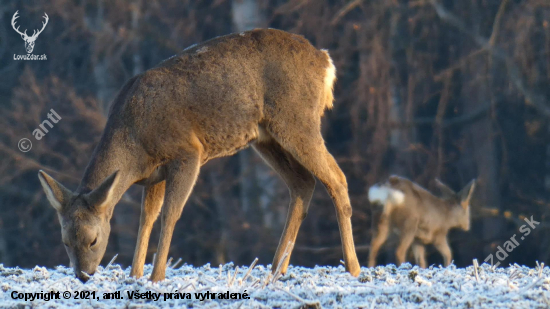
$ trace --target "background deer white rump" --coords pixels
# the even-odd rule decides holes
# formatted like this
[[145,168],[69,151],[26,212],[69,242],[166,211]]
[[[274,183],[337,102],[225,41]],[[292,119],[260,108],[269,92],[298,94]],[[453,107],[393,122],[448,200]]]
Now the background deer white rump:
[[44,13],[45,22],[42,22],[43,25],[41,30],[40,28],[37,33],[37,30],[33,30],[33,35],[29,36],[26,33],[27,29],[26,28],[24,32],[19,32],[19,25],[16,29],[15,23],[16,24],[15,20],[21,16],[18,16],[18,11],[16,11],[12,18],[11,24],[14,30],[21,35],[22,38],[25,42],[25,46],[27,53],[32,53],[33,50],[35,45],[35,42],[40,33],[43,31],[47,24],[49,20],[48,14]]
[[441,192],[441,197],[435,196],[417,184],[405,178],[397,176],[391,176],[386,182],[372,186],[369,190],[368,197],[373,209],[372,224],[374,229],[371,244],[368,267],[376,266],[376,257],[380,248],[386,240],[390,231],[396,231],[399,235],[399,243],[395,253],[398,266],[405,262],[408,249],[412,245],[414,257],[417,264],[423,268],[426,267],[425,249],[424,245],[433,244],[443,257],[445,266],[449,265],[452,259],[451,251],[447,239],[448,232],[451,228],[458,227],[468,232],[470,225],[470,209],[469,202],[475,187],[475,180],[470,181],[458,194],[436,178],[436,184]]
[[299,227],[306,215],[315,185],[315,176],[325,185],[335,205],[341,236],[346,269],[356,277],[360,270],[355,252],[350,219],[352,213],[346,178],[326,148],[320,131],[321,119],[325,109],[332,106],[332,88],[335,78],[335,68],[327,52],[316,49],[301,36],[271,29],[251,31],[217,38],[187,49],[153,68],[129,80],[113,102],[103,135],[87,167],[79,187],[74,194],[41,170],[39,178],[49,200],[58,213],[62,229],[62,237],[76,274],[83,282],[94,273],[104,254],[110,231],[110,221],[115,206],[125,191],[135,182],[144,186],[140,224],[131,275],[141,278],[152,225],[161,213],[161,235],[151,280],[156,281],[164,279],[169,247],[174,228],[198,176],[200,167],[211,159],[231,155],[250,144],[283,179],[289,188],[291,199],[286,225],[273,261],[273,273],[278,269],[285,274]]

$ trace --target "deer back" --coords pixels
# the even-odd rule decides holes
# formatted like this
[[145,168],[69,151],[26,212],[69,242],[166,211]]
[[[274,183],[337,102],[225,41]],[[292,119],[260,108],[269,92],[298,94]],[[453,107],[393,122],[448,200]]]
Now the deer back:
[[277,30],[269,29],[251,31],[219,37],[189,48],[130,80],[131,86],[125,86],[128,92],[121,95],[119,100],[114,103],[106,130],[117,128],[117,123],[128,126],[137,143],[146,147],[146,151],[156,157],[170,157],[181,153],[181,148],[200,145],[205,160],[233,154],[261,135],[259,124],[288,130],[304,122],[317,126],[325,109],[332,106],[332,87],[335,77],[335,69],[327,52],[317,49],[301,36]]

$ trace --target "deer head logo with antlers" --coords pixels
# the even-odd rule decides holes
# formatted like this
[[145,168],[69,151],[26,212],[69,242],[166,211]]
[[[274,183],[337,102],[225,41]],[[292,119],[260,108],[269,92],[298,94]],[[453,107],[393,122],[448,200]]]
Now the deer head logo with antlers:
[[25,46],[27,53],[31,54],[33,50],[35,45],[35,41],[40,33],[43,31],[48,22],[49,18],[47,14],[45,12],[45,16],[42,16],[45,18],[45,22],[43,22],[43,24],[42,29],[37,32],[33,29],[33,35],[29,37],[26,33],[27,29],[23,32],[19,32],[19,25],[16,29],[15,22],[15,20],[21,16],[18,16],[18,11],[16,11],[12,19],[11,24],[14,30],[21,35],[22,38],[25,42]]

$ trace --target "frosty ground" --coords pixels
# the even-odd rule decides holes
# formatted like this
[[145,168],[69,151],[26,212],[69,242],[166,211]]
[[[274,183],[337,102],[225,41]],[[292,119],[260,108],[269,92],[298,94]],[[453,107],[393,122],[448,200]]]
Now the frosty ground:
[[[142,308],[174,307],[179,308],[403,308],[469,308],[474,307],[521,308],[548,308],[550,304],[550,267],[531,268],[517,265],[505,268],[493,268],[486,264],[476,267],[458,268],[454,266],[422,269],[407,263],[399,267],[392,265],[369,268],[363,267],[358,279],[346,273],[343,266],[333,267],[328,266],[309,268],[290,266],[285,276],[274,277],[270,275],[271,266],[257,265],[250,270],[249,266],[236,267],[231,263],[219,267],[208,265],[200,267],[188,265],[167,269],[166,280],[159,283],[148,282],[146,277],[152,272],[152,265],[145,265],[145,277],[137,280],[129,276],[130,268],[123,269],[116,264],[101,268],[85,285],[75,278],[71,269],[61,266],[51,269],[36,267],[32,269],[6,268],[0,264],[0,308],[62,308],[76,306],[86,308],[109,308],[113,307]],[[31,301],[13,300],[14,291],[21,293],[60,291],[61,299],[48,301],[41,299]],[[251,299],[195,299],[207,292],[228,295],[232,293],[246,293]],[[159,300],[143,299],[129,299],[128,292],[140,292],[161,293]],[[95,291],[99,299],[80,300],[74,298],[75,291]],[[192,299],[164,299],[163,295],[176,295],[172,293],[190,294]],[[123,299],[103,299],[103,293],[118,291]],[[71,292],[69,300],[62,297],[65,291]]]

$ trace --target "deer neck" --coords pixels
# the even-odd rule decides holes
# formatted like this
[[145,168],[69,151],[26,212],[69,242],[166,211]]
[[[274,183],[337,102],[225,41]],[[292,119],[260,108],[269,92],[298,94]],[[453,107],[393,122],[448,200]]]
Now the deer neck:
[[450,208],[448,219],[450,222],[449,226],[452,228],[459,227],[460,225],[460,219],[462,215],[462,210],[460,206],[452,205],[454,204],[450,203],[451,205],[449,206]]
[[125,130],[110,130],[106,129],[98,145],[94,151],[77,191],[79,193],[86,193],[96,188],[109,176],[118,171],[118,181],[114,184],[113,199],[113,206],[117,203],[128,188],[134,183],[140,179],[141,175],[140,171],[143,170],[142,158],[146,157],[139,148],[130,136]]

